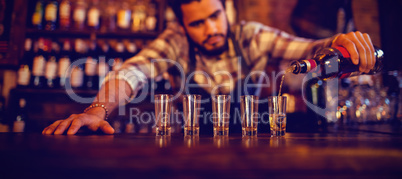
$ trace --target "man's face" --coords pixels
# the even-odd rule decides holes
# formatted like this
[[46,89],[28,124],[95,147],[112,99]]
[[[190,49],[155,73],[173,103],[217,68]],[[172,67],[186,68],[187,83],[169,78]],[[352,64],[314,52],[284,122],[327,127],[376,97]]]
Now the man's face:
[[202,51],[210,55],[216,55],[221,53],[226,50],[228,25],[226,16],[225,11],[222,4],[220,0],[201,0],[200,2],[194,1],[188,4],[182,4],[181,8],[183,15],[183,25],[188,35],[191,39],[198,47]]

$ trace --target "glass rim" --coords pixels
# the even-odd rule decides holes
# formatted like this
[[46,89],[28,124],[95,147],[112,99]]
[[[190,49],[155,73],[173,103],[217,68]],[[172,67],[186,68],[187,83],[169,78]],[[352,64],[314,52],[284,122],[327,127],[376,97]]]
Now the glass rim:
[[155,94],[154,97],[159,97],[164,96],[173,97],[173,95],[169,94]]
[[187,94],[183,96],[185,97],[194,96],[198,98],[199,96],[201,99],[201,95],[197,94]]
[[242,95],[241,98],[250,97],[258,99],[260,97],[256,95]]
[[277,98],[276,99],[282,98],[287,99],[287,96],[269,96],[268,98],[269,100]]

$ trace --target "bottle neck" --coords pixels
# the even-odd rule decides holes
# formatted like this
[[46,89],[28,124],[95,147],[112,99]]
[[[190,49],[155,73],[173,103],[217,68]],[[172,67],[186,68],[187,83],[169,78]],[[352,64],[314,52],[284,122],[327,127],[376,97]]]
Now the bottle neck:
[[301,60],[293,62],[289,68],[289,71],[295,74],[306,73],[310,72],[311,71],[317,67],[317,64],[315,60],[313,59],[308,59],[306,60]]

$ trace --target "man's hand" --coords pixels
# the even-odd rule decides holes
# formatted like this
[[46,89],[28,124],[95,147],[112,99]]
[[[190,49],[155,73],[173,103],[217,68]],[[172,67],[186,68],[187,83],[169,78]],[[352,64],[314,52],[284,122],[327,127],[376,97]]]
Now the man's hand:
[[359,32],[360,31],[355,31],[357,32],[352,32],[345,34],[338,35],[333,41],[332,43],[332,47],[341,46],[343,46],[350,53],[352,61],[355,65],[359,65],[359,70],[362,72],[369,72],[374,67],[376,60],[374,54],[374,48],[371,39],[368,34]]
[[87,126],[90,130],[95,131],[99,129],[106,134],[113,134],[114,130],[107,121],[104,120],[105,113],[104,109],[103,109],[99,107],[96,107],[89,110],[85,113],[78,114],[74,114],[69,117],[68,118],[63,120],[59,120],[47,127],[43,130],[42,134],[46,134],[48,135],[53,134],[57,135],[59,134],[63,134],[67,129],[67,134],[70,135],[76,134],[79,129],[84,126]]

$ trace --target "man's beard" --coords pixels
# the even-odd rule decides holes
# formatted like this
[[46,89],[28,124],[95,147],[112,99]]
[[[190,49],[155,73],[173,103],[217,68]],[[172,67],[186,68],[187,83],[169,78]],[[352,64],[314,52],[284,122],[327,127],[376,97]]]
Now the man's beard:
[[[207,50],[204,46],[201,45],[196,43],[190,38],[189,39],[199,51],[201,53],[208,56],[216,56],[220,55],[224,52],[228,50],[228,41],[226,36],[224,39],[224,44],[222,46],[215,48],[211,50]],[[223,35],[214,35],[217,36],[225,36]],[[203,42],[204,44],[208,39]]]

